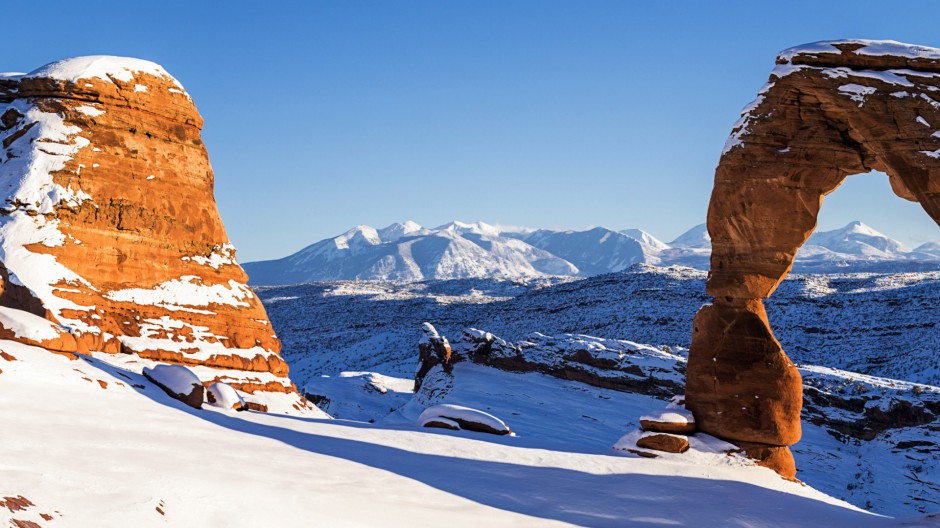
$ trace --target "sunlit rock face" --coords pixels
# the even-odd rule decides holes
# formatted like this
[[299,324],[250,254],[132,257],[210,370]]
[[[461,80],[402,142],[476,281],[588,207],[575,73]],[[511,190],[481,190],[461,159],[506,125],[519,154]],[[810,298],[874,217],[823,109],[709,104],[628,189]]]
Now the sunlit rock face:
[[62,60],[25,74],[3,74],[0,79],[0,256],[2,263],[1,305],[29,312],[61,325],[43,335],[17,335],[16,329],[4,323],[4,335],[68,352],[97,351],[132,354],[142,359],[191,365],[204,382],[224,381],[243,391],[292,392],[287,366],[278,354],[280,346],[261,303],[249,288],[221,220],[213,196],[213,174],[200,133],[203,122],[191,97],[175,79],[155,63],[130,58],[95,56]]
[[[875,170],[887,172],[896,195],[920,203],[931,217],[940,222],[940,50],[888,41],[845,40],[800,46],[781,53],[768,82],[734,128],[719,163],[708,213],[708,231],[712,241],[711,268],[706,290],[717,302],[702,309],[696,317],[687,375],[687,402],[701,430],[732,440],[776,446],[791,445],[800,439],[801,378],[773,335],[762,304],[790,271],[796,252],[814,230],[824,196],[836,189],[848,176]],[[791,473],[789,458],[776,450],[775,458],[786,461],[778,470]]]

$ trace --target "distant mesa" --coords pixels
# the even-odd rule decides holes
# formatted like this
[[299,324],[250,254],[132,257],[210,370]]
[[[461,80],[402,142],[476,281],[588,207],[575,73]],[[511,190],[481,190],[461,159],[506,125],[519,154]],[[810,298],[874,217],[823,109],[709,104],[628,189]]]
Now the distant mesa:
[[[245,263],[244,267],[253,285],[278,285],[331,280],[398,280],[403,281],[490,278],[517,280],[557,276],[583,277],[626,270],[635,264],[688,266],[708,270],[711,241],[706,225],[700,223],[667,244],[642,229],[613,230],[601,227],[584,230],[565,230],[506,228],[481,222],[469,223],[456,221],[434,228],[425,228],[410,220],[380,229],[359,225],[340,235],[318,242],[282,259]],[[796,271],[824,273],[853,271],[913,271],[940,268],[940,243],[926,244],[912,251],[899,242],[857,221],[839,229],[814,234],[796,255]]]
[[54,62],[27,74],[0,75],[0,284],[0,306],[48,320],[56,325],[48,332],[27,335],[17,323],[26,317],[7,314],[2,321],[4,336],[66,352],[100,351],[159,362],[189,365],[203,382],[224,381],[243,392],[294,393],[286,364],[279,355],[280,346],[261,303],[249,287],[219,216],[213,196],[214,177],[200,133],[203,122],[192,99],[179,82],[157,64],[139,59],[92,55]]

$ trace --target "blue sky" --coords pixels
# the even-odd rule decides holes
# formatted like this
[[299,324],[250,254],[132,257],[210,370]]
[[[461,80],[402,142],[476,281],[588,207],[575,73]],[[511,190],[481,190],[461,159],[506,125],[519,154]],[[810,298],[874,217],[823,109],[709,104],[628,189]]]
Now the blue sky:
[[[186,86],[206,120],[204,136],[216,174],[216,198],[241,261],[277,258],[363,222],[377,227],[409,219],[431,227],[454,219],[542,227],[640,227],[667,241],[704,220],[715,166],[731,125],[767,78],[779,50],[806,42],[842,38],[884,38],[940,47],[940,2],[755,2],[501,1],[120,2],[47,0],[38,4],[19,2],[4,7],[6,49],[1,70],[26,71],[63,57],[94,54],[131,55],[160,63]],[[884,175],[855,175],[825,202],[819,228],[830,230],[857,218],[911,245],[940,238],[940,230],[919,207],[892,196]]]

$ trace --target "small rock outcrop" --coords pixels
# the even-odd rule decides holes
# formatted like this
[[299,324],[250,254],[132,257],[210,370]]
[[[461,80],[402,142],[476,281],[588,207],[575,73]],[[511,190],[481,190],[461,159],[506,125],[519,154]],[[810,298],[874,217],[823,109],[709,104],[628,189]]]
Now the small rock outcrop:
[[801,379],[797,370],[774,337],[762,303],[789,273],[796,253],[814,230],[822,201],[850,175],[879,170],[888,174],[894,194],[919,203],[934,220],[940,222],[940,96],[940,50],[890,41],[844,40],[803,45],[780,53],[769,81],[735,126],[719,161],[706,224],[713,245],[707,291],[716,301],[702,308],[695,319],[687,372],[686,396],[700,431],[747,445],[747,452],[785,475],[792,473],[792,458],[786,448],[800,439]]
[[537,372],[562,379],[580,382],[601,388],[666,397],[682,391],[683,370],[677,356],[670,352],[628,341],[603,339],[586,336],[568,335],[554,337],[538,333],[530,334],[525,340],[514,344],[482,330],[468,328],[453,343],[453,363],[465,359],[475,363],[513,372]]
[[214,177],[200,133],[203,122],[193,101],[178,81],[153,62],[120,57],[94,56],[57,61],[27,74],[0,74],[0,306],[50,320],[62,331],[25,336],[8,317],[0,317],[0,336],[67,352],[97,351],[133,354],[145,359],[191,366],[204,382],[225,381],[240,391],[294,393],[286,364],[279,355],[280,346],[261,303],[251,290],[222,223],[213,196]]
[[446,337],[440,335],[433,325],[426,321],[423,325],[424,336],[419,343],[419,366],[416,373],[414,390],[418,392],[425,377],[434,366],[441,365],[445,373],[451,374],[453,368],[452,359],[452,349]]

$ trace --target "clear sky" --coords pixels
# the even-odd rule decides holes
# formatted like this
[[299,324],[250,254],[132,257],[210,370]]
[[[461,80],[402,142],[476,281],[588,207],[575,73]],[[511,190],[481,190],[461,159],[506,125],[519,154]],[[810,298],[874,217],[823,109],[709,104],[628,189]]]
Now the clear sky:
[[[59,58],[95,54],[132,55],[160,63],[186,86],[206,120],[204,136],[216,174],[216,195],[224,222],[243,262],[280,257],[361,223],[378,227],[409,219],[430,227],[455,219],[512,225],[577,228],[600,225],[617,229],[639,227],[667,241],[704,220],[716,161],[733,122],[767,79],[778,51],[800,43],[841,38],[894,39],[940,48],[940,2],[910,0],[900,3],[881,1],[510,1],[170,1],[153,2],[45,0],[4,4],[4,50],[1,71],[28,71]],[[911,245],[940,238],[940,230],[919,207],[892,196],[884,174],[854,176],[826,200],[819,228],[832,229],[857,218]]]

